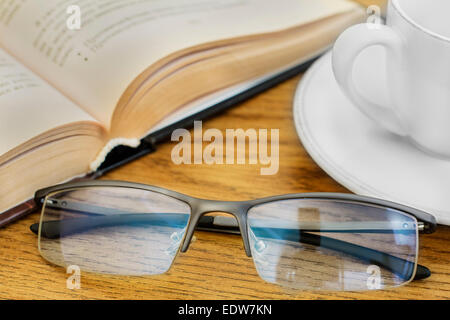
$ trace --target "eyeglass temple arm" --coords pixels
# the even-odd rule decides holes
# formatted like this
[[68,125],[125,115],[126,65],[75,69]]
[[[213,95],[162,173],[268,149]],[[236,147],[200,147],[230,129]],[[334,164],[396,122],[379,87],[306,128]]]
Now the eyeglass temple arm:
[[[350,243],[340,240],[314,234],[304,230],[269,228],[251,228],[261,236],[272,238],[277,238],[277,232],[281,234],[284,240],[296,241],[317,246],[321,246],[326,248],[348,254],[355,257],[366,259],[378,264],[395,273],[402,274],[405,264],[409,264],[412,268],[413,263],[401,258],[379,251]],[[216,216],[203,216],[200,220],[197,226],[196,230],[212,232],[220,232],[225,233],[240,234],[239,227],[236,220],[232,217]],[[419,280],[427,278],[431,275],[431,271],[427,267],[417,264],[416,274],[413,280]]]
[[[95,228],[119,225],[148,224],[162,226],[186,225],[190,215],[178,213],[127,214],[126,213],[110,215],[94,214],[83,211],[87,218],[82,218],[66,219],[62,225],[60,220],[48,221],[43,221],[41,232],[41,236],[50,239],[55,239],[60,238],[62,232],[65,236],[73,234],[84,232]],[[259,228],[259,233],[264,232],[264,236],[269,237],[276,237],[278,232],[282,232],[283,239],[324,247],[360,258],[367,259],[375,262],[394,272],[401,274],[405,264],[412,264],[411,262],[385,253],[346,242],[331,238],[312,234],[299,229],[292,229],[266,228]],[[239,227],[236,220],[231,217],[215,216],[203,216],[200,220],[196,228],[198,230],[236,234],[240,234]],[[418,265],[414,280],[427,278],[431,273],[426,267]],[[39,224],[34,224],[29,228],[36,234],[38,234]]]

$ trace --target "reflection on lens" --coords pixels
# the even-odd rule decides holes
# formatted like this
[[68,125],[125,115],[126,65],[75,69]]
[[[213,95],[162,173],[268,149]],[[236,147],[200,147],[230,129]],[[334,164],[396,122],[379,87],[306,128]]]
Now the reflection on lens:
[[138,189],[121,187],[91,187],[63,191],[51,194],[45,199],[39,233],[39,249],[43,257],[52,263],[62,266],[76,265],[83,271],[99,273],[107,273],[125,275],[151,275],[164,273],[169,269],[177,253],[183,239],[190,216],[190,206],[184,202],[156,192]]
[[317,199],[293,199],[276,201],[256,206],[250,209],[248,213],[249,237],[252,254],[259,275],[266,281],[295,289],[353,291],[381,289],[402,285],[413,279],[417,264],[417,242],[418,237],[417,222],[415,218],[398,210],[348,201]]

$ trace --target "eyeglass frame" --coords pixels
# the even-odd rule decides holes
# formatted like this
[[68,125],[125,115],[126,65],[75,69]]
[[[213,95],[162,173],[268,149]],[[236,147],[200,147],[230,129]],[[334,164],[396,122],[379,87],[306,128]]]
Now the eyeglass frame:
[[[47,196],[54,193],[70,190],[95,187],[111,187],[137,189],[159,193],[170,197],[188,204],[191,209],[186,231],[181,244],[179,251],[183,253],[187,251],[191,242],[195,230],[202,231],[209,231],[240,234],[242,238],[245,252],[248,257],[252,257],[248,229],[248,223],[247,216],[250,209],[258,205],[285,200],[331,200],[346,201],[359,204],[380,206],[389,209],[397,210],[415,217],[418,223],[417,229],[420,233],[429,234],[435,232],[437,225],[436,220],[434,216],[421,210],[397,203],[386,200],[354,194],[317,192],[315,193],[298,193],[273,196],[244,201],[223,201],[198,198],[160,187],[138,183],[124,181],[108,180],[88,180],[84,181],[70,182],[49,187],[36,191],[34,199],[38,206],[42,207]],[[237,222],[238,231],[233,225],[223,226],[221,227],[207,222],[202,224],[209,226],[199,226],[201,218],[207,214],[214,212],[219,212],[231,214]],[[429,269],[416,263],[417,265],[416,275],[412,280],[423,279],[429,277],[430,273]],[[37,233],[33,224],[30,228],[34,233]]]

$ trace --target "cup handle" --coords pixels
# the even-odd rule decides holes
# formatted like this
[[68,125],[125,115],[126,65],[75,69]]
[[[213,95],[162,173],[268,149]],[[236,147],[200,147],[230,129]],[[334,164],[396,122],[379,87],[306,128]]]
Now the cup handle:
[[354,62],[359,54],[365,49],[374,45],[382,45],[394,56],[400,58],[403,45],[403,39],[391,28],[384,25],[380,25],[359,24],[349,28],[340,35],[333,48],[332,60],[333,72],[338,83],[349,99],[365,114],[370,118],[392,132],[402,136],[408,135],[395,111],[395,109],[381,106],[368,100],[360,94],[355,86],[352,74]]

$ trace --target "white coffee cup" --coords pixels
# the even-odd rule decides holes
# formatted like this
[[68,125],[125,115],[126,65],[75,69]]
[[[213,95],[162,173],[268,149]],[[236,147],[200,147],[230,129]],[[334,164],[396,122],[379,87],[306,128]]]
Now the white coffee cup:
[[[386,25],[360,24],[349,28],[338,38],[333,49],[333,68],[336,79],[344,92],[361,111],[391,132],[410,138],[418,147],[435,155],[450,158],[450,0],[389,0]],[[353,78],[353,65],[360,52],[373,45],[382,45],[386,50],[386,67],[388,95],[392,104],[384,106],[372,102],[357,90]]]

